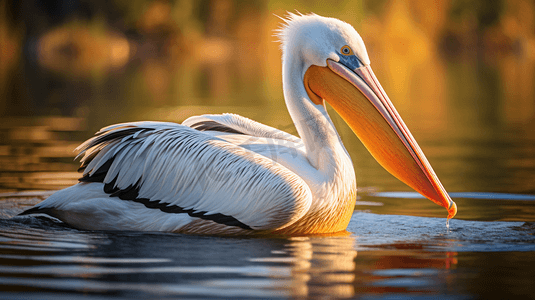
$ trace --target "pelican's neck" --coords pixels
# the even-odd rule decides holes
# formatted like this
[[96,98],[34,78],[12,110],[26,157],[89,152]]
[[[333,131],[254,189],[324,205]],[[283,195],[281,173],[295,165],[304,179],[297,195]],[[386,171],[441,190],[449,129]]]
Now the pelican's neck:
[[303,80],[304,72],[306,66],[302,57],[294,52],[288,51],[283,58],[283,85],[285,100],[290,115],[305,146],[308,160],[317,170],[324,171],[334,168],[341,163],[340,159],[349,157],[344,147],[332,121],[329,116],[324,105],[317,105],[312,102],[309,97],[304,86]]

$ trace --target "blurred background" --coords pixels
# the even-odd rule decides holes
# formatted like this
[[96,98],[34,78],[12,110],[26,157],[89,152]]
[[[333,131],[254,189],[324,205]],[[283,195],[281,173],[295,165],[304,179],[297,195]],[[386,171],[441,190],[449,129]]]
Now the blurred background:
[[[101,127],[118,122],[145,120],[181,121],[194,114],[234,112],[295,134],[295,130],[284,105],[281,80],[281,52],[274,32],[287,12],[314,13],[343,20],[354,26],[364,39],[375,73],[431,162],[449,192],[502,192],[535,194],[535,2],[528,0],[437,0],[433,1],[379,0],[288,1],[264,0],[243,1],[239,0],[106,0],[31,0],[10,1],[0,0],[0,192],[34,189],[57,189],[73,184],[79,176],[76,172],[77,164],[72,161],[74,148]],[[380,167],[333,111],[332,116],[354,161],[361,190],[411,190]]]

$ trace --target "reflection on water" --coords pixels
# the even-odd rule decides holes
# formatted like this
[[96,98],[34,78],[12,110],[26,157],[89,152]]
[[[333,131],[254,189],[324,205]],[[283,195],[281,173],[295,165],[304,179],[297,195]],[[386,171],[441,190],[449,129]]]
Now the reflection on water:
[[3,118],[0,124],[0,174],[0,191],[12,190],[41,189],[51,189],[69,186],[73,184],[79,176],[75,172],[76,166],[73,162],[74,149],[78,146],[81,136],[85,134],[86,125],[84,118],[56,117],[37,117],[36,118],[20,117]]
[[[460,210],[454,219],[490,221],[524,221],[531,222],[535,221],[535,195],[509,194],[486,193],[450,193],[452,198],[462,210]],[[380,214],[394,214],[413,215],[431,217],[444,216],[443,210],[419,195],[413,192],[381,192],[377,193],[360,193],[361,201],[357,201],[357,209]]]
[[[6,298],[30,298],[54,297],[58,292],[73,297],[80,296],[132,298],[177,297],[225,298],[346,298],[389,294],[409,296],[430,295],[481,296],[514,295],[530,296],[530,281],[533,277],[535,242],[533,223],[455,221],[450,231],[446,230],[443,219],[355,213],[348,229],[354,234],[331,237],[259,238],[221,238],[158,233],[77,231],[47,217],[20,217],[0,222],[0,285]],[[494,285],[488,282],[491,273]]]
[[3,223],[0,244],[0,283],[5,291],[30,291],[35,288],[41,291],[111,295],[126,297],[161,296],[242,297],[263,298],[323,295],[332,295],[338,297],[349,297],[354,295],[353,287],[356,251],[354,245],[355,239],[348,237],[338,237],[330,239],[316,238],[270,239],[224,239],[166,234],[126,233],[89,233],[72,230],[46,218],[22,218]]
[[300,296],[335,295],[339,297],[350,297],[354,295],[354,289],[352,284],[356,278],[353,272],[355,268],[355,264],[354,260],[358,254],[355,248],[355,240],[350,237],[320,238],[296,237],[288,239],[282,250],[272,250],[268,257],[252,258],[247,260],[254,262],[272,264],[289,264],[291,269],[289,276],[291,278],[290,283],[281,286],[291,287],[291,296]]

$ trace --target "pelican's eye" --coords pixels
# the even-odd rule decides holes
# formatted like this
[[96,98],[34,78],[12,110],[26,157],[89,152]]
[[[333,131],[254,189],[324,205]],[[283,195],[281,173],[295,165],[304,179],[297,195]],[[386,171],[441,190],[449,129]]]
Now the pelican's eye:
[[347,56],[351,55],[355,55],[354,54],[352,50],[349,46],[346,45],[342,47],[340,51],[341,53],[342,54]]

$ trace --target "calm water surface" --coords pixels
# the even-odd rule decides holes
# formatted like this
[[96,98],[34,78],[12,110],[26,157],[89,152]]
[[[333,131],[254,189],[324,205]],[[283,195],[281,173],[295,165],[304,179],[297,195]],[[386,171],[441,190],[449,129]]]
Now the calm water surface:
[[[74,183],[79,175],[68,151],[54,150],[57,154],[55,159],[39,154],[47,145],[33,144],[27,147],[28,157],[11,153],[10,172],[3,172],[4,192],[0,194],[0,286],[2,298],[20,299],[189,298],[280,298],[448,298],[461,299],[507,297],[535,298],[535,196],[527,190],[515,190],[531,183],[533,178],[518,177],[519,183],[511,187],[504,184],[517,172],[502,166],[503,176],[491,177],[485,186],[481,178],[455,185],[457,179],[446,170],[443,180],[459,206],[458,218],[451,220],[449,230],[446,226],[445,211],[392,179],[362,153],[354,153],[360,183],[377,181],[375,186],[361,186],[355,213],[345,234],[337,236],[317,236],[282,238],[229,238],[194,236],[164,233],[118,232],[92,232],[73,229],[58,221],[43,216],[17,217],[18,213],[49,196],[53,189]],[[488,146],[476,146],[470,157],[484,157],[485,162],[466,160],[467,172],[473,175],[486,173],[475,165],[496,164],[494,157],[499,161],[511,160],[497,152],[516,153],[531,152],[532,142],[513,146],[496,141]],[[467,145],[460,143],[436,144],[429,158],[436,169],[459,163],[456,155]],[[76,144],[66,139],[55,142],[62,147],[72,147]],[[533,173],[532,166],[513,166],[526,174]],[[29,167],[42,167],[41,171],[23,170]],[[463,190],[463,186],[473,186],[471,190]],[[12,141],[11,147],[15,150],[17,143]],[[433,143],[424,139],[424,146]],[[21,163],[15,160],[30,159]]]
[[444,219],[393,215],[382,215],[358,211],[354,215],[348,230],[348,235],[331,237],[255,238],[221,238],[158,233],[118,232],[89,232],[72,229],[57,221],[42,217],[4,219],[0,223],[0,284],[5,298],[43,299],[64,298],[170,298],[180,297],[197,298],[269,298],[330,297],[335,298],[358,297],[401,297],[484,298],[515,295],[526,298],[533,297],[533,284],[535,260],[535,224],[526,222],[493,222],[454,220],[447,231]]

